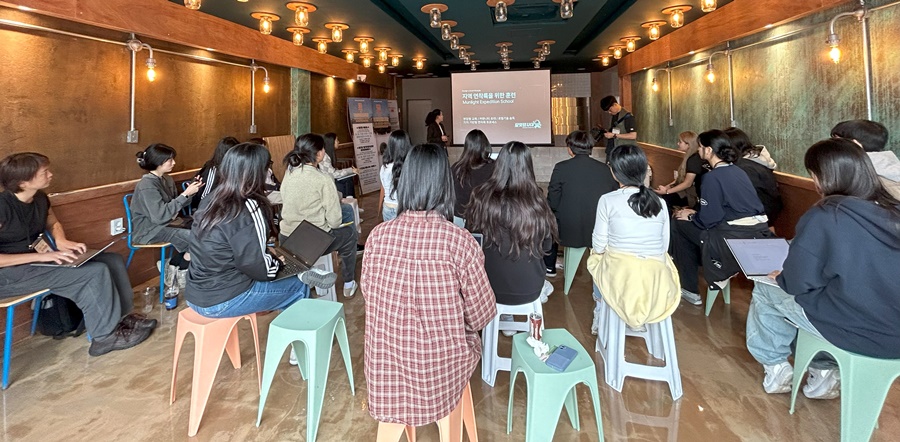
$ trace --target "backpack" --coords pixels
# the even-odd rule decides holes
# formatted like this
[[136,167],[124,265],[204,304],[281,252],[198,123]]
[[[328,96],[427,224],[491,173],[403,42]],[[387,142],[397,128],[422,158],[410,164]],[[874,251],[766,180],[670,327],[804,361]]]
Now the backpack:
[[50,336],[56,339],[63,339],[70,336],[75,337],[79,336],[84,333],[85,329],[83,313],[72,300],[51,294],[44,297],[40,305],[40,311],[38,321],[38,328],[43,335]]

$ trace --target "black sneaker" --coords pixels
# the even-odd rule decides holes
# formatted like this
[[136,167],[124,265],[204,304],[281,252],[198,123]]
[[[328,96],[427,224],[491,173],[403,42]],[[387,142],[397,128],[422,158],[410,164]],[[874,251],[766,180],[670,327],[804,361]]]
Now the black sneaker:
[[114,332],[102,338],[94,337],[89,350],[90,356],[100,356],[113,351],[127,349],[138,345],[149,337],[152,329],[133,329],[126,326],[120,322],[117,326]]
[[553,277],[557,276],[557,272],[555,268],[549,268],[547,269],[546,270],[546,276]]
[[129,328],[136,329],[155,329],[159,322],[155,319],[148,319],[145,315],[138,313],[131,313],[122,318],[121,323],[125,326]]

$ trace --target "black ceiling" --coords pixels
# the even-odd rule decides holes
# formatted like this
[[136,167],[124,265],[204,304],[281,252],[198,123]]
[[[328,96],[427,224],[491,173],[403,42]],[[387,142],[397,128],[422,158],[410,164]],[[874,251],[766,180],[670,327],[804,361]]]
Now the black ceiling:
[[[699,10],[699,0],[576,0],[573,18],[563,20],[559,15],[559,4],[548,0],[517,0],[508,6],[509,18],[506,22],[496,23],[493,10],[482,0],[438,0],[449,7],[442,15],[442,19],[457,21],[453,31],[466,33],[461,40],[481,63],[480,70],[501,68],[496,42],[511,41],[512,68],[529,68],[539,40],[556,40],[543,66],[556,73],[600,71],[604,68],[592,60],[600,53],[610,52],[607,47],[620,43],[619,38],[632,35],[641,36],[638,47],[650,42],[641,23],[652,20],[664,20],[668,17],[659,12],[665,7],[686,4],[694,7],[686,15],[686,22],[705,14]],[[469,69],[449,48],[449,42],[440,39],[440,30],[429,27],[428,15],[420,11],[426,0],[305,0],[319,8],[309,16],[311,33],[306,35],[305,45],[314,47],[313,37],[330,37],[330,31],[323,26],[328,22],[341,22],[349,25],[342,42],[328,44],[328,53],[342,58],[341,49],[358,49],[354,36],[370,36],[376,38],[371,47],[386,46],[403,56],[400,67],[388,71],[402,75],[445,75],[450,72]],[[205,0],[197,13],[210,14],[254,29],[258,28],[258,21],[249,15],[254,12],[266,12],[279,15],[281,19],[274,23],[273,36],[289,40],[292,36],[284,28],[294,26],[292,12],[285,6],[288,0]],[[412,60],[416,55],[427,58],[426,67],[423,71],[414,70]],[[662,27],[662,35],[676,30],[667,25]],[[731,0],[718,0],[720,7]],[[181,4],[184,0],[169,0]]]

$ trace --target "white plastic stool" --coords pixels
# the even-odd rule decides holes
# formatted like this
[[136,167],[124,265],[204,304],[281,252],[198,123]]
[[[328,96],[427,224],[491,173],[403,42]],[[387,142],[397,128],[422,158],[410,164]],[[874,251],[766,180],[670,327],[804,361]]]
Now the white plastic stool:
[[[513,306],[497,304],[498,315],[484,328],[482,335],[483,348],[482,357],[482,378],[484,382],[493,387],[496,379],[497,372],[501,370],[510,371],[511,365],[511,358],[499,356],[497,351],[498,335],[502,330],[510,330],[528,333],[530,325],[528,319],[523,322],[499,320],[501,315],[529,315],[533,313],[542,314],[542,305],[539,297],[533,303]],[[542,323],[542,331],[545,324]]]
[[[683,395],[680,372],[678,365],[671,316],[660,322],[645,325],[646,331],[636,331],[627,329],[625,323],[612,308],[601,301],[600,320],[606,323],[599,325],[595,350],[600,353],[604,360],[605,379],[608,385],[621,393],[625,376],[668,382],[673,400],[677,400]],[[625,360],[625,346],[626,336],[641,337],[645,342],[649,353],[656,358],[664,360],[667,364],[662,367],[632,363]]]
[[361,228],[361,224],[359,212],[358,200],[352,197],[346,197],[341,200],[342,203],[350,205],[352,207],[354,216],[354,223],[358,232],[358,233],[362,233]]
[[[322,256],[314,263],[313,267],[332,273],[334,272],[333,257],[333,253],[329,253]],[[333,285],[332,287],[327,289],[315,288],[317,296],[322,299],[333,301],[337,301],[336,291]]]

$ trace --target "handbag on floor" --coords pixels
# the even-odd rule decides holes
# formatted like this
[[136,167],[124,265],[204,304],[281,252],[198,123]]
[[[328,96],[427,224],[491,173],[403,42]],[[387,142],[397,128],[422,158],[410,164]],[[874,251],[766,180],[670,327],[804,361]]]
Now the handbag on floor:
[[39,307],[40,311],[38,319],[38,327],[41,333],[46,336],[50,336],[56,339],[63,339],[66,337],[77,337],[84,333],[85,329],[83,313],[74,302],[66,298],[50,294],[44,297]]

